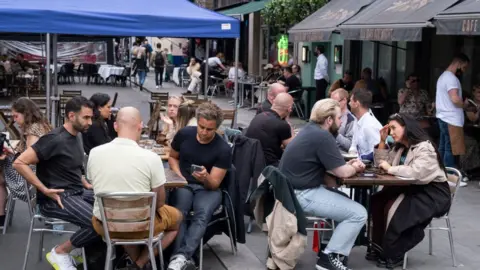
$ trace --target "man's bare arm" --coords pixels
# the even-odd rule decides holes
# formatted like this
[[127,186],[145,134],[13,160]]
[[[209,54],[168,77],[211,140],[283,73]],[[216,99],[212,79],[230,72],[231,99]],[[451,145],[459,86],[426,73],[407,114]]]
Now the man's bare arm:
[[183,178],[185,177],[181,174],[179,163],[179,153],[173,149],[171,148],[168,161],[170,168],[173,171],[179,176]]
[[448,96],[449,94],[450,99],[454,105],[458,108],[463,108],[464,106],[463,100],[462,99],[459,95],[459,89],[452,89],[448,91]]
[[164,185],[162,185],[160,186],[152,189],[152,192],[155,192],[157,195],[156,207],[157,209],[162,207],[164,204],[165,206],[166,194],[165,190]]
[[338,167],[330,171],[334,174],[334,175],[340,178],[348,178],[354,176],[356,173],[357,172],[355,168],[349,164],[345,164],[345,165]]
[[214,166],[209,174],[208,172],[203,185],[209,189],[214,190],[218,189],[225,176],[228,170],[215,167]]

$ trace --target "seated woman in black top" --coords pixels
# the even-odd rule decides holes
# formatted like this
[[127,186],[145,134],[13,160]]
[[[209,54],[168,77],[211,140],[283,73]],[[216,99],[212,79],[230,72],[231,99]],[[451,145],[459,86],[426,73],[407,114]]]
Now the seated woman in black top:
[[82,134],[83,136],[83,142],[84,150],[87,155],[89,154],[90,150],[97,146],[110,142],[111,140],[106,122],[111,116],[111,107],[112,103],[109,95],[101,93],[95,93],[89,100],[94,104],[92,124],[86,132]]

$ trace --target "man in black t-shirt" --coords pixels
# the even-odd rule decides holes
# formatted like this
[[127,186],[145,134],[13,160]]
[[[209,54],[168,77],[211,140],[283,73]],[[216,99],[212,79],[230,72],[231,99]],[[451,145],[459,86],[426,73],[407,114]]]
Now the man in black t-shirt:
[[326,248],[318,253],[317,269],[343,270],[347,269],[339,258],[343,256],[348,256],[360,231],[366,223],[367,217],[367,212],[363,206],[328,188],[333,184],[327,176],[327,171],[340,178],[348,178],[365,169],[364,164],[358,160],[353,160],[346,164],[336,143],[335,137],[341,124],[341,115],[340,104],[332,99],[324,99],[316,102],[312,110],[310,121],[287,147],[279,164],[280,171],[288,178],[294,189],[298,201],[305,213],[334,220],[338,223]]
[[280,93],[273,102],[271,109],[256,115],[251,122],[245,135],[250,138],[256,139],[260,141],[265,158],[266,165],[270,165],[277,166],[283,153],[282,145],[284,148],[293,139],[293,132],[291,127],[285,119],[292,111],[293,99],[288,93]]
[[[76,269],[72,263],[72,259],[69,254],[74,248],[81,248],[94,241],[99,237],[92,227],[92,214],[94,198],[91,185],[82,177],[84,152],[81,143],[80,133],[86,131],[92,123],[93,109],[93,104],[86,98],[80,96],[73,98],[66,103],[65,110],[65,124],[53,130],[42,137],[16,159],[13,166],[25,179],[37,189],[37,200],[40,211],[44,216],[63,220],[81,227],[78,231],[72,235],[70,239],[62,244],[55,247],[47,255],[47,260],[57,269]],[[36,175],[28,165],[36,165]]]
[[285,86],[287,90],[287,92],[295,90],[298,90],[302,86],[300,81],[297,76],[293,75],[292,68],[290,67],[285,67],[284,70],[283,74],[285,79]]
[[174,190],[171,199],[172,205],[178,209],[187,217],[192,209],[194,214],[187,228],[186,221],[183,221],[173,247],[173,253],[168,269],[173,270],[180,270],[188,264],[203,237],[208,224],[214,212],[221,205],[222,194],[219,188],[228,170],[231,166],[231,148],[216,132],[223,120],[223,114],[220,108],[212,103],[204,103],[197,108],[197,127],[185,127],[176,134],[172,142],[169,163],[171,169],[177,174],[188,182],[188,186]]

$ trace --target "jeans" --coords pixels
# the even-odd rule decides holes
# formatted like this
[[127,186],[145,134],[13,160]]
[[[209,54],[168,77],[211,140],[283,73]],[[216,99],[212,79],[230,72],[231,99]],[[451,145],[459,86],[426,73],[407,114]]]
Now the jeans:
[[440,135],[439,146],[438,150],[445,166],[448,167],[456,167],[455,164],[455,159],[452,153],[452,151],[450,137],[447,123],[439,119],[438,118],[438,122],[440,131]]
[[[180,228],[173,245],[173,258],[177,255],[183,255],[186,259],[190,259],[200,244],[200,242],[204,235],[208,224],[210,221],[213,214],[221,204],[222,194],[220,190],[206,190],[203,186],[195,184],[190,184],[185,187],[179,188],[172,192],[171,197],[171,205],[177,208],[185,217],[180,226]],[[193,217],[187,218],[192,209],[194,213]],[[187,228],[187,221],[189,225]]]
[[155,80],[156,86],[162,86],[163,80],[164,67],[155,67]]
[[367,211],[362,205],[338,193],[328,190],[321,186],[316,188],[304,190],[296,190],[295,193],[299,202],[305,213],[320,217],[334,220],[337,224],[332,236],[325,250],[326,251],[343,255],[348,256],[360,231],[365,225],[367,218]]
[[139,81],[139,85],[143,86],[142,85],[144,84],[146,77],[146,71],[144,70],[137,70]]

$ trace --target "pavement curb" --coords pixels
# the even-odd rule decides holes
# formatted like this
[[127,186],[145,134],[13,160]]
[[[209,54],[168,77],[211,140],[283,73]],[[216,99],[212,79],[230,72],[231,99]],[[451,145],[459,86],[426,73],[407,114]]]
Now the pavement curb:
[[263,270],[267,268],[250,249],[246,245],[237,243],[237,250],[236,255],[232,254],[230,242],[229,238],[225,235],[217,235],[208,242],[208,245],[224,267],[229,270]]

